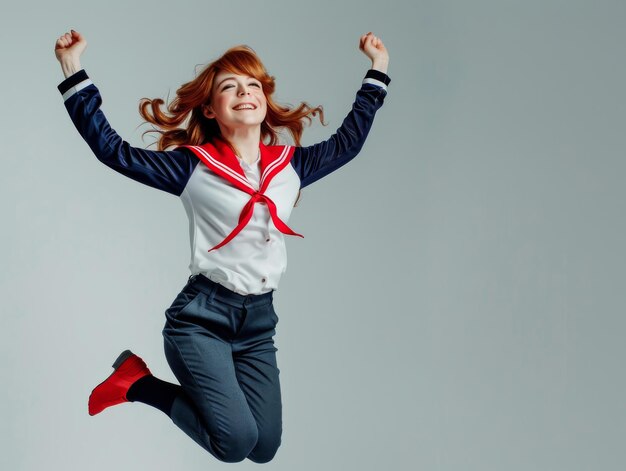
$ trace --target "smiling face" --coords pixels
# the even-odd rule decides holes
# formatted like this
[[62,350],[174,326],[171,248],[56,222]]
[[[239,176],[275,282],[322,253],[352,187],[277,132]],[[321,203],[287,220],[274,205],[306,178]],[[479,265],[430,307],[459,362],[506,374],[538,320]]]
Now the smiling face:
[[263,91],[261,82],[254,78],[246,75],[240,75],[224,71],[220,71],[215,77],[211,97],[211,103],[205,106],[203,110],[205,117],[216,120],[221,129],[234,129],[244,127],[260,126],[265,118],[267,110],[267,101]]

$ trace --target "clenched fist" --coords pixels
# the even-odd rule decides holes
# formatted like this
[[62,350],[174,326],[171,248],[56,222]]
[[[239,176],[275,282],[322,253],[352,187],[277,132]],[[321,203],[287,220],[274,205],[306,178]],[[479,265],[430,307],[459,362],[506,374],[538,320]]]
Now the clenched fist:
[[380,71],[386,73],[389,60],[389,54],[381,39],[377,37],[371,32],[370,32],[360,37],[359,48],[366,56],[372,60],[372,68]]
[[87,46],[87,41],[79,32],[72,30],[69,32],[64,34],[57,39],[55,45],[55,54],[61,65],[65,77],[68,77],[81,69],[79,58]]

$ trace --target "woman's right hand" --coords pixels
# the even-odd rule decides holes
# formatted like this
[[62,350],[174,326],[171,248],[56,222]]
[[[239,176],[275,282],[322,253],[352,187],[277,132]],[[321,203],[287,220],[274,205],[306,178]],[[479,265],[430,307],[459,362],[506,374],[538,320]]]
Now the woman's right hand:
[[55,53],[56,57],[60,63],[63,71],[66,78],[80,70],[81,68],[79,59],[81,55],[86,48],[87,42],[83,35],[76,31],[72,30],[69,32],[64,34],[58,38],[55,44]]

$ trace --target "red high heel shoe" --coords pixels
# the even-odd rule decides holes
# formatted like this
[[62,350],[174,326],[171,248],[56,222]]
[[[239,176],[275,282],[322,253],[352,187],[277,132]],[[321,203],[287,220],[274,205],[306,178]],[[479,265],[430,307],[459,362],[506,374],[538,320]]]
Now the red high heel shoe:
[[94,416],[110,406],[116,405],[125,402],[129,402],[126,395],[130,387],[134,382],[143,377],[151,374],[144,361],[129,350],[125,350],[119,356],[112,365],[115,371],[106,379],[95,388],[90,395],[88,405],[89,415]]

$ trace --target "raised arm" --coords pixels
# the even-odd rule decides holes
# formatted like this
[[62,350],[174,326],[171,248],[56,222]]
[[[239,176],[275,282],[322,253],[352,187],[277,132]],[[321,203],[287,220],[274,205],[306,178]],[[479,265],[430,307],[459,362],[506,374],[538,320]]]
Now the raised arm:
[[382,41],[370,32],[360,37],[359,48],[372,62],[372,67],[367,73],[350,112],[344,120],[340,128],[327,140],[311,146],[296,148],[292,160],[292,164],[300,178],[302,188],[318,180],[344,165],[354,158],[361,149],[372,125],[376,111],[382,106],[390,80],[387,74],[389,55]]
[[81,67],[79,58],[86,47],[86,41],[80,33],[72,31],[58,38],[55,45],[55,53],[66,78],[58,87],[63,96],[66,108],[78,131],[101,162],[118,172],[141,183],[179,196],[185,188],[187,182],[199,160],[188,150],[162,151],[151,151],[131,146],[112,129],[100,108],[102,101],[99,91]]

